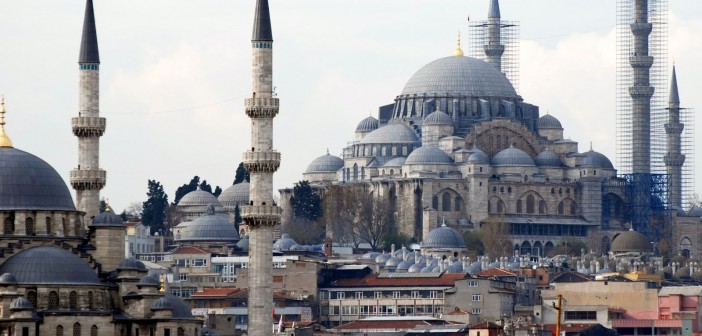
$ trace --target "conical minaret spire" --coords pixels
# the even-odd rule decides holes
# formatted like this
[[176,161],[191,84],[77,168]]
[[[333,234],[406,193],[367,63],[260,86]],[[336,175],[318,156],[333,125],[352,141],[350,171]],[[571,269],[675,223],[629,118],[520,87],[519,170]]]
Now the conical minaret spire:
[[499,0],[491,0],[488,15],[488,21],[487,44],[483,46],[486,57],[486,62],[492,65],[501,71],[501,59],[505,49],[505,45],[502,44],[501,33],[502,25],[499,4]]
[[99,116],[99,70],[100,62],[94,13],[92,0],[86,0],[84,23],[79,58],[79,108],[78,117],[72,118],[72,128],[74,135],[78,137],[79,149],[79,159],[77,167],[71,171],[70,178],[71,185],[76,191],[76,198],[77,208],[85,213],[85,225],[89,225],[95,215],[99,213],[99,193],[106,183],[106,172],[99,167],[99,139],[104,133],[106,126],[106,119]]
[[668,107],[668,121],[665,125],[665,129],[667,137],[667,152],[664,158],[667,173],[670,180],[669,201],[672,206],[682,207],[682,167],[685,161],[685,156],[681,151],[681,135],[684,129],[684,124],[680,122],[680,114],[681,110],[677,82],[675,66],[673,66]]
[[252,97],[245,100],[245,110],[251,121],[251,149],[243,154],[243,163],[250,176],[250,203],[241,209],[242,218],[249,229],[249,289],[248,308],[249,322],[248,335],[272,336],[272,315],[273,304],[272,283],[272,256],[273,228],[279,224],[282,211],[273,201],[273,174],[280,166],[280,153],[273,149],[273,119],[279,112],[279,99],[273,96],[273,42],[268,0],[258,0],[255,13],[252,41],[253,56],[252,69]]

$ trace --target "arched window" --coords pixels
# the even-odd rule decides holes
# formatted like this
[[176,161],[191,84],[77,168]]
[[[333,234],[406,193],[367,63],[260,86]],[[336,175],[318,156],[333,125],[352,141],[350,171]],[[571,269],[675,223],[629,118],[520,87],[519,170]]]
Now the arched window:
[[88,306],[91,310],[93,308],[94,304],[94,295],[92,291],[90,292],[88,292]]
[[183,328],[181,327],[180,326],[177,330],[177,336],[185,336],[185,332]]
[[29,235],[35,235],[35,229],[34,222],[33,218],[29,217],[28,216],[25,220],[25,224],[26,234]]
[[535,197],[531,194],[527,196],[526,201],[526,209],[528,214],[532,214],[535,213]]
[[570,215],[576,215],[577,211],[577,205],[576,203],[571,201],[570,206]]
[[442,211],[451,211],[451,195],[447,192],[445,192],[442,196]]
[[487,205],[487,211],[488,213],[492,213],[491,201],[488,200]]
[[387,149],[384,145],[381,149],[381,154],[382,156],[386,156],[387,154]]
[[358,180],[358,165],[356,164],[354,164],[353,169],[353,180]]
[[31,302],[32,306],[32,307],[36,308],[37,306],[37,293],[34,291],[29,291],[26,296],[29,301]]
[[390,169],[390,175],[394,175],[394,169]]
[[438,196],[434,196],[432,199],[432,207],[434,210],[438,210],[439,206],[438,205],[439,201]]
[[455,200],[455,211],[461,211],[462,207],[462,199],[460,197],[456,197]]
[[56,328],[56,336],[63,336],[63,326],[61,325],[57,325]]
[[66,218],[62,218],[62,227],[64,237],[69,235],[69,228],[67,224]]
[[59,305],[59,297],[57,292],[53,291],[49,292],[48,309],[58,309]]
[[517,200],[516,207],[516,212],[518,213],[522,213],[523,209],[522,208],[522,200]]
[[407,148],[408,147],[404,146],[402,148],[402,155],[404,156],[408,155],[407,152]]
[[497,207],[497,212],[500,214],[504,214],[505,212],[505,205],[503,201],[502,200],[498,200]]
[[556,212],[560,215],[563,215],[564,213],[564,201],[560,201],[562,202],[559,202],[558,207],[558,212]]
[[397,147],[393,146],[392,149],[392,156],[397,156]]
[[504,193],[504,188],[502,185],[500,188],[500,193]]
[[91,328],[90,335],[93,336],[98,336],[98,327],[95,325],[94,324]]
[[69,309],[73,310],[77,310],[78,308],[78,301],[77,294],[75,291],[71,291],[69,294]]
[[540,200],[539,203],[539,214],[545,214],[546,212],[546,204],[544,200]]
[[80,324],[76,322],[73,326],[73,336],[81,336],[81,326]]
[[50,217],[46,217],[46,230],[47,234],[52,235],[52,221]]
[[512,192],[512,188],[510,187],[508,187],[508,193],[511,193]]
[[14,218],[12,217],[8,217],[4,219],[3,233],[6,234],[13,234],[14,232]]

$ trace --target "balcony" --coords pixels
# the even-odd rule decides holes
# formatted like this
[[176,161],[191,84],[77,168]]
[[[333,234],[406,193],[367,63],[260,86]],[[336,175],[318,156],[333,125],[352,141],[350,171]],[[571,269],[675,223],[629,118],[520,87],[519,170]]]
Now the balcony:
[[102,136],[106,128],[106,118],[100,117],[74,117],[71,121],[72,129],[75,136],[81,137]]
[[274,118],[278,114],[279,108],[279,98],[246,98],[245,101],[245,106],[246,114],[251,118]]

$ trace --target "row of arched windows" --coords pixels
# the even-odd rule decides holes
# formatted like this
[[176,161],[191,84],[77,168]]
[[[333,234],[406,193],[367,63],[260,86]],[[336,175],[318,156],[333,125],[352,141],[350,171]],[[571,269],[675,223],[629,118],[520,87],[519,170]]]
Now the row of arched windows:
[[[3,227],[3,234],[8,235],[15,234],[16,229],[15,224],[15,220],[14,213],[4,218]],[[37,229],[34,217],[25,217],[25,234],[31,236],[36,234]],[[46,232],[51,235],[54,234],[54,230],[52,218],[47,216],[45,219]],[[69,227],[67,223],[66,218],[61,218],[62,222],[62,226],[64,234],[67,234],[69,231]],[[76,223],[77,226],[81,224]]]
[[[60,308],[60,297],[58,292],[54,291],[50,291],[48,297],[48,309],[55,310]],[[79,310],[78,297],[78,293],[75,291],[70,291],[68,301],[68,308],[72,310]],[[27,299],[31,302],[33,307],[37,309],[37,295],[36,291],[30,291],[26,293]],[[95,308],[95,302],[94,293],[91,291],[87,293],[87,302],[88,308]]]
[[[75,336],[81,336],[81,327],[80,323],[77,322],[73,324],[72,329],[72,335]],[[57,325],[56,328],[56,336],[64,336],[64,327],[61,325]],[[97,336],[98,334],[98,327],[95,325],[93,325],[90,330],[90,336]]]
[[441,199],[439,199],[439,194],[435,195],[432,199],[432,207],[434,210],[447,211],[461,211],[463,208],[463,199],[459,196],[447,191],[441,194]]
[[[536,214],[537,209],[536,206],[537,205],[536,198],[531,194],[527,196],[525,201],[521,199],[517,200],[515,212],[519,214],[525,213],[528,214]],[[562,215],[577,215],[578,208],[576,202],[570,198],[566,198],[558,203],[557,210],[557,214]],[[492,197],[494,198],[488,201],[488,213],[502,214],[506,213],[506,207],[504,202],[500,198]],[[545,200],[538,200],[538,214],[547,214],[547,206]],[[526,202],[526,210],[525,208],[525,204]]]
[[[516,207],[516,212],[519,213],[535,214],[537,210],[536,207],[536,197],[532,194],[530,194],[526,197],[525,202],[521,199],[517,200]],[[547,212],[546,202],[543,200],[538,200],[538,214],[546,214]],[[524,202],[526,205],[526,209],[524,209]]]

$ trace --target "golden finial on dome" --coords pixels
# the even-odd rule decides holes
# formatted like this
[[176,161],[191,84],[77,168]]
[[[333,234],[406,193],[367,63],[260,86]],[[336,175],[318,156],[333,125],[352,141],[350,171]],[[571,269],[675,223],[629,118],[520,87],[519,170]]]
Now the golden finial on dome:
[[105,212],[111,212],[112,210],[109,203],[109,198],[105,200]]
[[9,137],[5,132],[5,112],[6,114],[5,105],[5,99],[3,95],[0,99],[0,147],[13,147],[12,143]]
[[461,40],[460,31],[458,32],[457,47],[454,53],[455,56],[460,56],[458,57],[464,56],[463,50],[461,48]]

